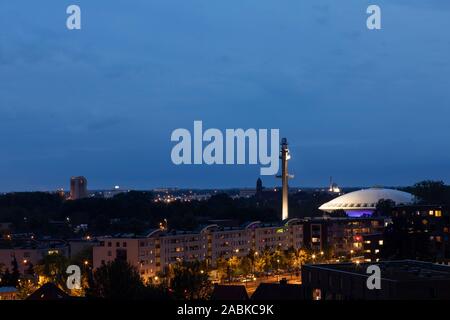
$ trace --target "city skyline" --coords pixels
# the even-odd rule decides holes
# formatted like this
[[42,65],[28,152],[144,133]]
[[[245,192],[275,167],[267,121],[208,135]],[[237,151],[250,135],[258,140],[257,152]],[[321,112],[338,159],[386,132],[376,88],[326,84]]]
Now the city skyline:
[[[383,11],[382,30],[370,31],[366,27],[368,1],[352,1],[337,3],[330,0],[279,3],[251,0],[241,4],[173,1],[137,1],[133,7],[123,1],[105,4],[82,0],[77,2],[82,9],[83,29],[68,31],[65,25],[67,3],[27,3],[19,1],[0,4],[0,117],[0,192],[67,189],[70,176],[82,175],[88,177],[90,189],[100,189],[118,185],[135,189],[148,189],[166,186],[185,188],[215,188],[252,187],[259,174],[260,166],[175,166],[170,159],[170,133],[177,128],[190,127],[195,120],[202,120],[208,128],[280,128],[280,137],[288,138],[292,155],[288,168],[297,177],[290,182],[293,187],[326,186],[331,175],[340,186],[406,186],[425,179],[450,181],[449,127],[446,120],[450,116],[449,63],[450,43],[447,39],[449,4],[441,1],[376,1]],[[275,177],[262,177],[266,186],[279,185]]]

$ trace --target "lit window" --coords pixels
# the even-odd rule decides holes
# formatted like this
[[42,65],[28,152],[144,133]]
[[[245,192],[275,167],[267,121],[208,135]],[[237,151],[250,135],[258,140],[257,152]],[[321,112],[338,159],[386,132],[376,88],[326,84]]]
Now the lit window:
[[377,254],[381,251],[379,249],[375,249],[375,254]]
[[379,245],[383,245],[384,243],[384,241],[383,240],[379,240],[378,244],[379,242]]
[[440,210],[436,210],[435,213],[436,218],[437,217],[441,217],[442,215],[442,211]]
[[313,292],[313,300],[321,300],[322,298],[322,294],[320,289],[314,289]]

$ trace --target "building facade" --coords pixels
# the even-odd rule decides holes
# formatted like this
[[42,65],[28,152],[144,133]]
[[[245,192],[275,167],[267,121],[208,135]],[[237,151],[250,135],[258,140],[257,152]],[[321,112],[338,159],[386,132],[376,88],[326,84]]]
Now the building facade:
[[59,254],[69,258],[69,247],[66,242],[57,240],[51,241],[41,241],[29,240],[25,241],[5,240],[0,243],[0,264],[11,271],[14,259],[16,260],[19,272],[25,274],[28,269],[40,263],[45,256],[52,254]]
[[382,233],[386,225],[386,218],[364,217],[362,218],[316,218],[308,219],[303,222],[304,235],[304,243],[306,247],[314,251],[327,251],[331,257],[358,257],[363,255],[363,239],[365,235],[378,233]]
[[323,250],[331,250],[333,255],[348,254],[352,251],[355,258],[363,254],[363,236],[380,231],[384,225],[383,219],[373,218],[321,218],[304,220],[293,218],[282,224],[269,224],[256,221],[237,227],[226,227],[215,224],[205,226],[196,231],[188,232],[157,229],[150,232],[144,236],[137,237],[124,235],[116,237],[106,237],[99,239],[99,245],[93,248],[93,266],[98,269],[102,264],[119,259],[124,259],[137,268],[144,279],[155,277],[160,273],[165,273],[171,265],[180,261],[202,261],[213,267],[219,258],[243,257],[252,252],[258,253],[267,249],[273,251],[277,249],[285,250],[291,248],[297,249],[306,248],[315,252],[319,252]]
[[72,177],[70,181],[70,199],[72,200],[76,200],[88,197],[87,184],[87,179],[84,177],[81,176],[77,177]]
[[[302,285],[304,289],[306,299],[313,300],[417,300],[450,299],[450,266],[440,265],[424,262],[409,260],[401,260],[399,261],[389,261],[374,263],[344,263],[338,264],[304,265],[302,269]],[[368,278],[373,274],[367,272],[367,267],[376,265],[380,270],[380,286],[376,288],[367,286]]]
[[207,264],[214,266],[217,259],[235,256],[244,257],[251,251],[258,252],[266,249],[273,250],[277,248],[286,249],[292,247],[298,249],[303,247],[303,227],[299,219],[291,219],[285,224],[281,225],[252,222],[240,227],[222,227],[216,224],[209,225],[195,232],[184,232],[176,231],[170,232],[159,229],[150,232],[144,236],[137,237],[124,235],[116,237],[107,237],[99,238],[99,245],[93,247],[93,265],[94,269],[99,267],[103,264],[119,259],[125,260],[138,269],[143,279],[147,280],[167,271],[170,265],[182,261],[203,261]]

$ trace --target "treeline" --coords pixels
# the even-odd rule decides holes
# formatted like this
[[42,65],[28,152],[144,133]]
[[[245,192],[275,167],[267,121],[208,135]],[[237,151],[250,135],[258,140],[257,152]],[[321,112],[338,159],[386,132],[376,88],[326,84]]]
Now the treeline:
[[157,226],[164,219],[168,219],[169,229],[195,229],[201,224],[213,219],[233,219],[239,222],[253,220],[274,221],[278,216],[276,208],[268,205],[256,205],[253,199],[233,199],[224,194],[213,195],[208,201],[195,201],[187,202],[177,201],[169,203],[155,202],[153,194],[149,192],[132,191],[127,193],[120,194],[111,199],[91,198],[74,201],[66,201],[57,194],[41,193],[13,193],[0,196],[0,222],[12,222],[15,232],[30,232],[40,235],[48,235],[65,237],[74,235],[73,231],[76,226],[83,224],[89,225],[86,233],[93,235],[99,234],[132,233],[139,234]]
[[450,206],[450,186],[446,184],[442,181],[425,180],[420,182],[410,187],[403,188],[404,191],[414,194],[418,199],[421,204],[437,205]]
[[[163,219],[168,219],[168,229],[193,230],[213,219],[231,219],[241,223],[258,220],[268,222],[279,221],[281,204],[280,199],[280,192],[274,192],[266,191],[261,195],[257,197],[234,199],[226,194],[218,194],[205,201],[193,201],[189,202],[177,201],[167,203],[154,201],[154,195],[150,192],[133,191],[120,194],[111,199],[91,198],[74,201],[67,201],[57,194],[35,192],[31,193],[13,193],[0,196],[0,222],[12,222],[15,232],[30,232],[40,235],[47,235],[65,237],[75,236],[74,229],[77,225],[88,224],[85,234],[96,235],[123,233],[131,233],[140,234],[152,228],[156,228]],[[336,196],[326,192],[314,191],[303,191],[290,195],[290,217],[318,216],[322,214],[317,208],[321,205]],[[450,206],[450,188],[441,181],[423,181],[412,186],[401,189],[417,196],[423,204],[443,205]]]

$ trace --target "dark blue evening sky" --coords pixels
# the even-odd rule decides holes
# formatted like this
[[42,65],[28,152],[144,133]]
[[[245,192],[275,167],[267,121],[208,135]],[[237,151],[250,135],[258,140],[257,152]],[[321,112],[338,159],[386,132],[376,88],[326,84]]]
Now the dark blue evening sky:
[[[253,186],[259,174],[259,166],[174,166],[170,158],[172,130],[185,127],[192,130],[193,120],[202,120],[206,128],[278,128],[290,141],[293,158],[289,167],[296,176],[292,186],[321,186],[327,184],[330,174],[341,186],[406,185],[425,179],[440,179],[450,182],[450,2],[439,0],[307,0],[158,0],[84,1],[46,0],[38,1],[0,0],[0,191],[21,190],[50,190],[61,187],[68,188],[70,175],[85,175],[91,188],[107,188],[117,184],[129,188],[141,189],[166,186],[191,187],[220,187]],[[382,10],[382,31],[369,31],[366,27],[366,10],[369,4],[379,4]],[[82,12],[82,31],[66,30],[66,7],[71,4],[80,5]],[[265,186],[278,183],[273,177],[263,177]]]

